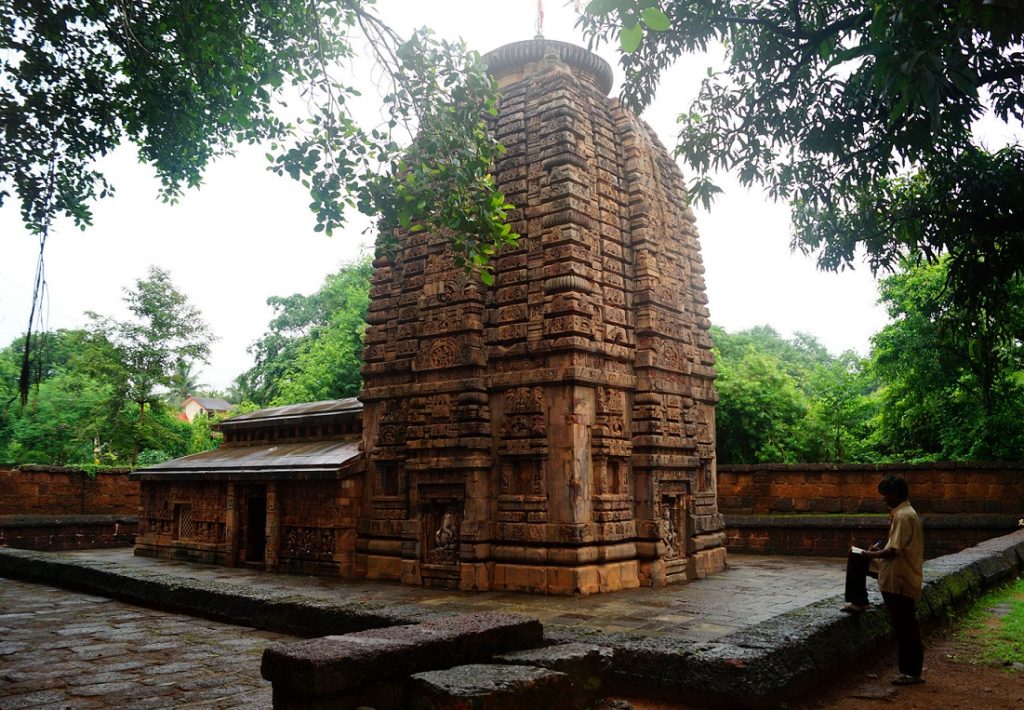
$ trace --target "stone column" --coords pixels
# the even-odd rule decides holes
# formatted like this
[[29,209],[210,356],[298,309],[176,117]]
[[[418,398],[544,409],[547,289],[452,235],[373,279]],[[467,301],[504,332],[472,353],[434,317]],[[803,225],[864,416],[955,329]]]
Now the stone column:
[[233,483],[227,483],[225,522],[226,552],[226,564],[229,566],[236,566],[238,561],[238,516],[237,493],[237,485]]
[[266,569],[272,571],[276,570],[279,560],[280,522],[278,499],[278,483],[268,481],[266,491],[266,532],[265,565]]

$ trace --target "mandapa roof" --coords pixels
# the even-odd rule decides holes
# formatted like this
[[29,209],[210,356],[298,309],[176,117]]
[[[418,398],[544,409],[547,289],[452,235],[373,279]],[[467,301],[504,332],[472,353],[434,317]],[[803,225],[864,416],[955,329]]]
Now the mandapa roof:
[[363,405],[356,397],[340,399],[272,407],[245,414],[234,416],[222,422],[221,427],[250,423],[266,423],[302,419],[315,418],[344,413],[357,413],[362,411]]
[[359,439],[340,441],[324,441],[246,446],[230,446],[190,455],[145,468],[130,474],[130,478],[137,480],[199,479],[218,480],[275,479],[279,478],[300,479],[332,478],[361,471],[362,458]]

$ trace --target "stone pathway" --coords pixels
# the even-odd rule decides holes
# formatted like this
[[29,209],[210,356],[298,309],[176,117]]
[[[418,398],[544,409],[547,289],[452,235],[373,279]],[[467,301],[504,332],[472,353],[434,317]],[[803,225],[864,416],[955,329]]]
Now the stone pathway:
[[133,556],[129,548],[53,553],[62,557],[97,566],[115,565],[120,569],[155,570],[193,579],[210,580],[256,590],[275,590],[312,599],[339,599],[436,608],[451,612],[504,611],[520,613],[538,618],[545,626],[568,626],[578,630],[672,637],[695,642],[710,641],[783,613],[842,593],[845,560],[827,558],[783,557],[730,555],[728,571],[693,583],[652,589],[646,588],[580,598],[497,592],[468,593],[408,586],[399,584],[271,574],[245,568],[229,568]]
[[100,597],[0,578],[0,710],[120,708],[124,709],[207,708],[216,709],[239,708],[266,709],[271,707],[271,687],[259,674],[262,651],[267,646],[293,637],[132,606]]

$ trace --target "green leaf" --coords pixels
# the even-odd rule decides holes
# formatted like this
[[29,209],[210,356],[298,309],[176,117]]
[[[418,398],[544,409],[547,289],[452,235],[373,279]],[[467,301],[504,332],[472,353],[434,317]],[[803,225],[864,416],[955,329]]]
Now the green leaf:
[[626,53],[633,53],[638,49],[642,41],[644,32],[643,26],[638,23],[632,27],[623,27],[619,37],[621,50]]
[[617,0],[592,0],[588,4],[585,9],[586,14],[598,16],[605,15],[617,7]]
[[668,17],[660,8],[654,7],[649,7],[642,11],[641,16],[644,23],[650,29],[656,31],[665,31],[671,29],[671,23]]

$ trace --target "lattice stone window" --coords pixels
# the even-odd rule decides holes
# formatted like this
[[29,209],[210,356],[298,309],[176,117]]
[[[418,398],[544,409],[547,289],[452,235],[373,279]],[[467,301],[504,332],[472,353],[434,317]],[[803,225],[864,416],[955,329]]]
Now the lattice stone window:
[[174,505],[174,532],[173,539],[178,540],[191,539],[194,535],[194,528],[192,508],[191,504],[185,504],[179,503]]

